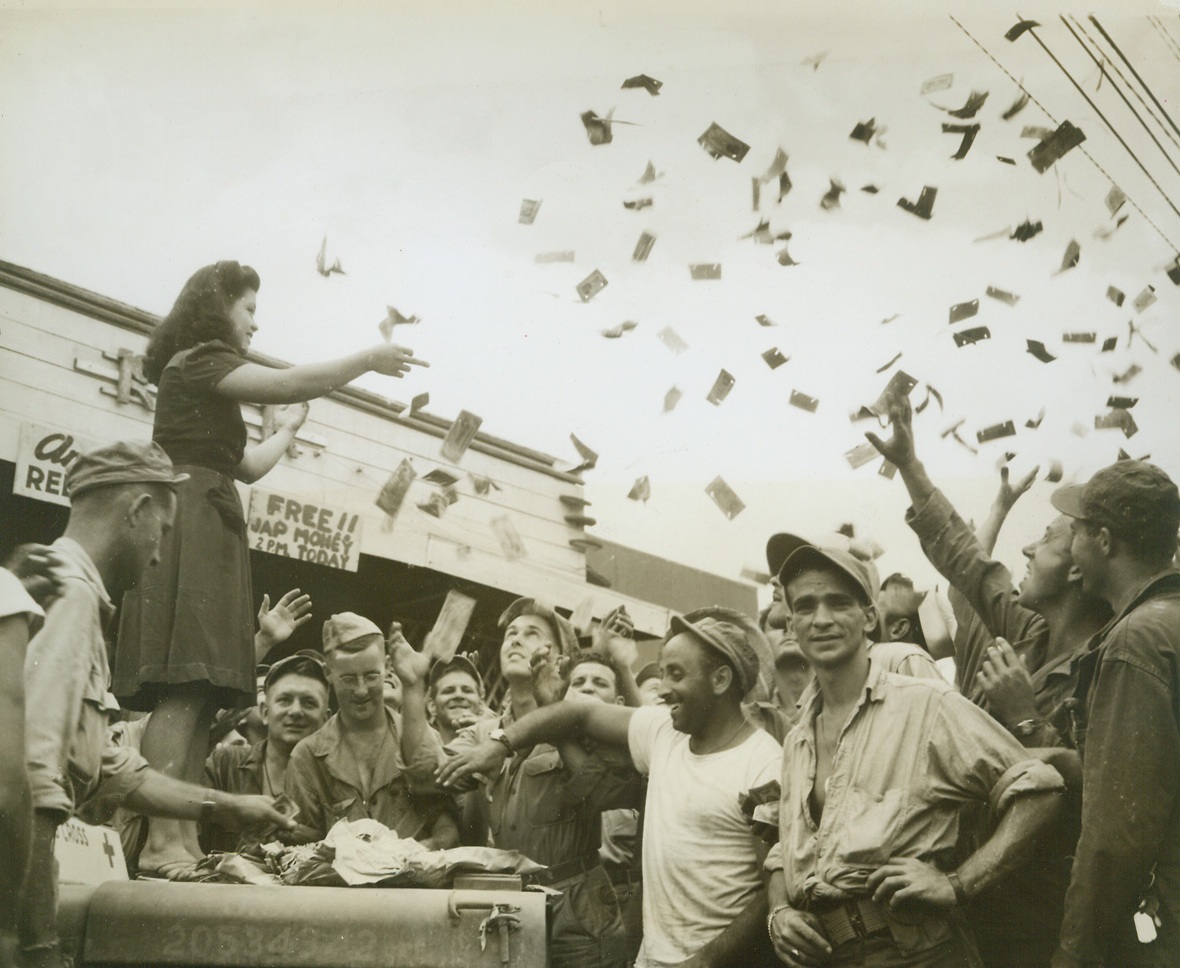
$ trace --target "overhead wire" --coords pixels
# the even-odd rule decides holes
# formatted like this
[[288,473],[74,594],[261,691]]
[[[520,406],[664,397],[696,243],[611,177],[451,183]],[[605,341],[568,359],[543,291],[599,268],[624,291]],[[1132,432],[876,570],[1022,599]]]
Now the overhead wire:
[[[1163,189],[1155,178],[1119,133],[1112,123],[1090,97],[1069,71],[1052,52],[1036,32],[1035,28],[1030,28],[1025,32],[1030,35],[1070,82],[1112,134],[1164,199],[1175,214],[1180,218],[1180,210]],[[1174,244],[1172,249],[1180,253]]]
[[1121,49],[1114,41],[1094,16],[1090,14],[1089,19],[1124,63],[1170,125],[1180,135],[1180,129],[1146,83],[1138,73],[1134,66],[1123,53]]
[[[1119,96],[1128,109],[1140,124],[1175,172],[1180,176],[1180,169],[1139,113],[1131,103],[1122,89],[1114,79],[1110,78],[1110,86]],[[1101,70],[1105,71],[1107,63],[1105,57],[1101,60],[1088,48],[1063,14],[1060,18],[1067,29],[1086,53]],[[1110,64],[1124,84],[1127,83],[1118,70],[1116,65]],[[1140,98],[1140,102],[1146,108],[1146,104]],[[1084,30],[1079,23],[1079,29]],[[1087,33],[1087,40],[1091,41]]]
[[[948,14],[949,18],[1001,72],[1045,114],[1054,125],[1060,124],[1054,116],[1021,81],[1016,78],[953,14]],[[1180,253],[1180,249],[1132,196],[1126,192],[1094,156],[1082,145],[1078,149],[1113,186],[1119,187],[1129,203],[1174,252]]]
[[1147,16],[1148,21],[1164,40],[1166,45],[1177,60],[1180,60],[1180,45],[1171,36],[1158,17]]

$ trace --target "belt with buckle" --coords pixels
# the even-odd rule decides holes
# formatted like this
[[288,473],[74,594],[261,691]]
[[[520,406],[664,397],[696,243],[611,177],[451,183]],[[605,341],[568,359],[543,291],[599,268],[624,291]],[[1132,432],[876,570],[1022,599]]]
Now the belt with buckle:
[[535,884],[548,885],[568,880],[581,874],[588,872],[601,865],[601,861],[599,856],[596,852],[551,866],[544,870],[530,875],[530,881]]
[[813,907],[811,912],[819,919],[826,935],[834,947],[856,940],[868,938],[888,931],[889,925],[879,905],[869,899],[857,898],[830,906],[822,905],[817,909]]

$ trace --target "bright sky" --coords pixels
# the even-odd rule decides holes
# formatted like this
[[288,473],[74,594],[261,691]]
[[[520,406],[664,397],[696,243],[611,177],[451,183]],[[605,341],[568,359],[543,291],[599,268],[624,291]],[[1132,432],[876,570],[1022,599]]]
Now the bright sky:
[[[0,2],[0,257],[162,314],[195,268],[224,257],[254,264],[262,278],[255,349],[294,362],[320,359],[374,342],[387,304],[423,320],[396,337],[433,365],[402,382],[370,377],[362,385],[400,401],[429,390],[431,411],[449,419],[465,408],[483,417],[486,431],[576,462],[570,431],[602,454],[586,480],[599,535],[729,576],[760,565],[766,536],[783,528],[818,534],[848,520],[888,548],[881,568],[931,576],[903,522],[904,487],[843,459],[867,427],[847,419],[901,368],[943,395],[917,418],[920,453],[966,514],[982,517],[997,482],[996,460],[1010,449],[1016,474],[1059,458],[1069,479],[1084,479],[1125,449],[1180,476],[1180,373],[1168,363],[1180,350],[1180,291],[1167,278],[1180,234],[1180,134],[1151,104],[1150,137],[1118,96],[1148,98],[1085,15],[1093,12],[1174,121],[1180,119],[1180,4],[1131,0],[1081,7],[1066,26],[1053,6],[1018,11],[1043,26],[1011,43],[1003,37],[1019,16],[990,3],[944,4],[783,3],[776,0],[607,0],[595,3],[401,1],[390,4],[47,5]],[[1042,175],[1030,165],[1024,128],[1071,121],[1087,140]],[[1040,482],[1018,510],[1000,555],[1020,570],[1018,548],[1048,523],[1051,485]],[[940,130],[973,91],[988,92],[970,154],[953,161],[960,136]],[[1111,393],[1136,397],[1137,436],[1092,427]],[[751,146],[743,162],[711,158],[696,141],[713,121]],[[969,450],[940,433],[962,418],[961,436],[1012,419],[1017,436]],[[751,185],[783,147],[793,190],[766,185],[756,214]],[[763,219],[789,239],[794,266],[779,266],[775,247],[740,238]],[[703,491],[720,474],[748,506],[728,522]],[[613,143],[591,146],[578,116],[614,110]],[[939,189],[929,222],[898,208],[926,185]],[[323,236],[348,273],[322,279],[313,266]],[[723,366],[737,383],[720,407],[704,399]],[[596,268],[609,286],[584,304],[574,286]],[[986,324],[991,341],[957,349],[950,333]],[[1129,196],[1118,231],[1104,201],[1113,182]],[[619,85],[640,72],[664,82],[658,97]],[[947,308],[977,298],[978,317],[951,327]],[[636,477],[649,475],[653,494],[646,506],[625,499]],[[689,263],[722,263],[720,281],[692,281]],[[848,187],[836,211],[818,205],[833,177]],[[848,137],[855,124],[873,119],[879,136],[869,145]],[[630,258],[641,231],[658,237],[646,263]],[[1006,236],[1027,218],[1045,230],[1024,244]],[[1025,352],[1025,339],[1040,339],[1057,359],[1046,365]],[[1018,78],[1034,99],[1010,121],[1000,117],[1020,94]],[[522,198],[542,200],[534,225],[517,223]],[[1156,188],[1098,116],[1102,111],[1160,187]],[[656,336],[670,326],[690,347],[675,355]],[[792,389],[820,400],[815,414],[788,405]],[[1068,28],[1110,60],[1104,76]],[[1065,332],[1096,332],[1098,345],[1063,345]],[[791,360],[772,372],[759,355],[774,346]],[[1058,272],[1071,239],[1081,245],[1077,268]],[[989,285],[1021,296],[1014,308],[984,295]],[[536,263],[536,254],[570,250],[574,263]],[[1150,284],[1159,300],[1139,313],[1130,304]],[[599,333],[628,319],[639,325],[615,341]],[[923,83],[948,73],[950,88],[921,95]],[[660,412],[670,386],[684,393],[673,413]],[[649,160],[664,174],[651,185],[637,184]],[[1158,350],[1127,338],[1131,319]],[[1143,370],[1124,385],[1112,380],[1135,363]],[[1111,285],[1127,294],[1121,309],[1105,297]],[[634,212],[621,203],[643,196],[654,204]]]

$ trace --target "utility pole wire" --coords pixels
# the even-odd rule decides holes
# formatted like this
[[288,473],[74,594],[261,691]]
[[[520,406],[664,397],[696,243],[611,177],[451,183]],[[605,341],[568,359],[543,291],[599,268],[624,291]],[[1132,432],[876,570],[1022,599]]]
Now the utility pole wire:
[[[1173,170],[1180,176],[1180,169],[1154,134],[1114,79],[1110,77],[1110,87],[1115,91],[1161,152]],[[1060,19],[1081,47],[1100,69],[1104,69],[1104,61],[1100,61],[1096,55],[1089,49],[1078,34],[1066,19],[1063,14]],[[1117,72],[1117,66],[1111,65]]]
[[1176,132],[1180,135],[1180,129],[1169,115],[1152,91],[1114,41],[1094,16],[1090,14],[1088,18],[1127,67],[1138,82],[1143,88],[1161,113]]
[[[1023,84],[952,14],[948,14],[949,18],[994,65],[1023,93],[1027,95],[1054,125],[1059,124],[1052,114]],[[1130,194],[1126,192],[1084,146],[1080,145],[1078,149],[1108,181],[1111,185],[1120,188],[1128,202],[1174,252],[1180,254],[1180,250]]]

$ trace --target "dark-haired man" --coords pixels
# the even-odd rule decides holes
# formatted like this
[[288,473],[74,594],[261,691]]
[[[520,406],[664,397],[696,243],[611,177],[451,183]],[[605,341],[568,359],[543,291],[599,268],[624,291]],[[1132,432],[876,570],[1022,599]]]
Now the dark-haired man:
[[1174,565],[1180,521],[1180,492],[1163,470],[1144,461],[1120,461],[1096,473],[1087,484],[1062,487],[1053,493],[1053,504],[1071,520],[1071,553],[1087,591],[1108,601],[1116,618],[1094,638],[1094,648],[1083,660],[1079,678],[1076,739],[1083,761],[1082,831],[1076,850],[1055,966],[1170,966],[1180,964],[1180,575]]
[[754,965],[762,954],[757,944],[766,909],[759,868],[766,848],[752,830],[738,803],[742,794],[777,778],[782,751],[770,736],[746,720],[741,699],[755,686],[760,672],[759,657],[744,628],[708,615],[691,622],[674,616],[660,655],[662,705],[633,708],[601,703],[558,702],[507,725],[498,736],[447,762],[439,777],[450,784],[474,773],[495,776],[506,758],[539,742],[557,742],[581,736],[627,748],[636,767],[650,777],[645,807],[643,857],[643,942],[636,963],[639,968],[670,968],[677,965]]
[[[323,657],[305,649],[279,660],[270,666],[264,677],[263,696],[259,709],[267,736],[254,746],[226,745],[217,747],[207,759],[205,774],[207,784],[215,789],[235,793],[277,795],[283,792],[289,759],[296,744],[322,727],[329,716],[329,684]],[[236,825],[211,825],[202,830],[203,844],[207,850],[233,851],[239,848],[243,831]]]
[[450,660],[435,662],[429,669],[426,707],[432,723],[444,745],[453,741],[460,731],[489,716],[484,700],[484,688],[482,679],[472,662],[463,655],[455,655]]
[[[768,926],[778,957],[792,968],[817,965],[920,965],[924,968],[961,968],[976,956],[954,921],[953,908],[1015,868],[1031,840],[1054,820],[1063,783],[1056,770],[1029,756],[1001,726],[943,682],[889,673],[869,647],[869,633],[877,622],[874,588],[863,562],[839,549],[804,547],[793,552],[779,573],[800,645],[816,676],[801,702],[801,720],[784,745],[779,844],[771,851]],[[1001,818],[994,833],[970,858],[957,857],[959,810],[969,802],[988,804]]]

